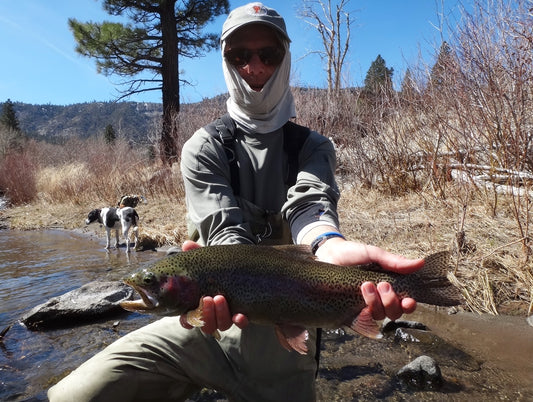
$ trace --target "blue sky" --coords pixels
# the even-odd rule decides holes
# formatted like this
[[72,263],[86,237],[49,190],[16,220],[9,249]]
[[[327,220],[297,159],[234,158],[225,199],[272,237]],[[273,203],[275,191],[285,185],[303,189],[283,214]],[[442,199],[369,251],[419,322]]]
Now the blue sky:
[[[102,101],[112,101],[117,98],[120,78],[112,76],[108,77],[97,73],[94,60],[76,54],[74,38],[68,27],[68,18],[75,18],[80,21],[92,21],[99,22],[113,18],[103,11],[101,1],[91,0],[0,0],[0,84],[0,102],[10,99],[15,102],[63,105],[83,102]],[[346,60],[345,84],[349,86],[360,86],[372,61],[381,53],[388,67],[394,67],[395,83],[400,81],[407,66],[415,63],[420,55],[431,63],[431,56],[441,43],[438,13],[444,11],[446,15],[458,12],[459,0],[352,0],[349,9],[355,21],[352,26],[350,52]],[[304,21],[297,17],[301,1],[272,0],[264,3],[276,9],[284,16],[292,42],[293,68],[292,83],[296,85],[319,87],[326,87],[326,75],[319,57],[315,55],[304,56],[313,50],[321,49],[320,37]],[[193,60],[184,59],[180,60],[183,77],[195,85],[181,88],[181,103],[194,102],[226,92],[221,67],[221,57],[218,51],[214,51],[202,58]],[[125,100],[144,102],[161,102],[161,95],[158,90],[130,97]],[[218,33],[226,16],[219,18],[208,30]],[[232,8],[245,4],[250,1],[229,1]]]

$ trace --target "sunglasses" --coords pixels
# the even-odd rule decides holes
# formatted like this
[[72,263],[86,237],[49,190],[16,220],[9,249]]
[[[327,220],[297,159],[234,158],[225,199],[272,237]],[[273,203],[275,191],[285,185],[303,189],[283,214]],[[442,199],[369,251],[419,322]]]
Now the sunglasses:
[[285,52],[282,48],[276,47],[266,47],[261,49],[253,50],[242,48],[235,48],[224,52],[224,58],[231,64],[236,67],[242,67],[248,64],[254,54],[257,54],[263,64],[269,66],[277,66],[282,62]]

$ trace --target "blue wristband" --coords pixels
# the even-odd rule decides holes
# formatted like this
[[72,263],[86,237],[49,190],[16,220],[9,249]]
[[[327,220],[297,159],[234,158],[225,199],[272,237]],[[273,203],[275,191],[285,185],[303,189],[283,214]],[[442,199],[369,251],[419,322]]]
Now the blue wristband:
[[320,246],[322,242],[335,237],[339,237],[345,239],[345,237],[341,234],[337,232],[327,232],[318,236],[311,244],[311,250],[313,254],[316,254],[316,252]]

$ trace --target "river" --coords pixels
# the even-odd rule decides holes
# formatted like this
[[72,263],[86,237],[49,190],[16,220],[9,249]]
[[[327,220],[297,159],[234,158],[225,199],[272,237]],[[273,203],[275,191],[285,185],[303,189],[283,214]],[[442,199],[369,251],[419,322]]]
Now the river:
[[[107,251],[103,248],[104,240],[67,231],[5,231],[0,231],[0,331],[6,327],[12,325],[0,347],[0,400],[22,401],[27,400],[46,400],[45,390],[66,372],[74,368],[87,358],[129,330],[147,323],[155,317],[125,314],[114,320],[70,329],[38,332],[29,331],[17,321],[23,313],[55,296],[62,294],[94,280],[118,280],[127,273],[136,270],[143,264],[161,257],[161,253],[152,252],[126,253],[124,248]],[[119,320],[120,325],[112,327]]]
[[[364,400],[422,400],[426,401],[471,400],[533,400],[533,327],[528,326],[523,317],[495,317],[466,314],[449,315],[422,307],[413,317],[429,326],[433,335],[443,339],[442,343],[429,345],[434,349],[419,350],[417,345],[398,345],[392,338],[383,342],[371,341],[342,332],[326,334],[323,344],[323,356],[318,380],[319,400],[327,401]],[[126,253],[124,248],[107,251],[103,248],[104,240],[67,231],[33,231],[25,232],[0,230],[0,330],[12,325],[0,345],[0,401],[45,401],[47,389],[89,357],[124,334],[157,318],[135,314],[126,314],[94,324],[65,329],[37,332],[29,331],[17,321],[23,313],[55,296],[62,294],[94,280],[117,280],[148,262],[158,259],[163,254],[149,251]],[[402,387],[394,378],[395,371],[422,353],[430,354],[439,362],[446,382],[441,391],[415,392]],[[216,396],[203,400],[215,400]]]

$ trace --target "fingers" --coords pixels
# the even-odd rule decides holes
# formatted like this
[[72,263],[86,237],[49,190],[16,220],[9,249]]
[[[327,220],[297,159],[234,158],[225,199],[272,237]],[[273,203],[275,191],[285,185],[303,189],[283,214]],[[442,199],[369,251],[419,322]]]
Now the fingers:
[[[242,314],[231,315],[227,302],[224,296],[218,295],[214,297],[207,296],[203,298],[202,319],[205,322],[201,329],[205,334],[212,334],[217,330],[224,331],[230,328],[234,323],[241,329],[248,325],[248,320],[246,316]],[[180,322],[183,327],[187,329],[193,328],[186,320],[186,316],[182,315],[180,318]]]
[[381,320],[385,318],[385,314],[384,307],[382,303],[376,287],[372,282],[364,282],[361,286],[362,295],[367,305],[370,309],[372,311],[372,315],[375,320]]
[[369,245],[365,247],[370,260],[376,262],[381,266],[387,270],[403,274],[407,274],[412,273],[420,269],[424,264],[424,259],[411,259],[391,253],[378,247]]
[[213,298],[214,304],[215,306],[217,329],[224,331],[230,328],[233,323],[231,314],[228,305],[224,296],[218,295]]
[[242,329],[247,326],[249,322],[247,317],[244,315],[239,313],[239,314],[234,315],[232,319],[233,323]]
[[213,297],[207,296],[203,298],[203,311],[202,318],[204,322],[204,326],[202,327],[202,331],[207,334],[211,334],[217,330],[227,330],[232,324],[232,320],[226,300],[223,296],[217,296]]
[[411,298],[406,298],[401,300],[401,305],[404,313],[406,314],[410,314],[414,312],[416,310],[417,304],[415,300]]
[[182,248],[183,251],[188,251],[201,247],[199,244],[191,240],[187,240],[183,243]]
[[370,282],[364,282],[361,287],[362,294],[365,301],[372,311],[372,315],[375,320],[382,320],[386,317],[395,320],[401,317],[405,313],[412,313],[416,308],[416,301],[410,298],[400,299],[396,294],[388,282],[381,282],[376,286]]
[[377,289],[384,307],[384,315],[392,320],[400,318],[403,313],[401,305],[400,300],[396,294],[393,290],[391,285],[387,282],[382,282],[377,284]]

